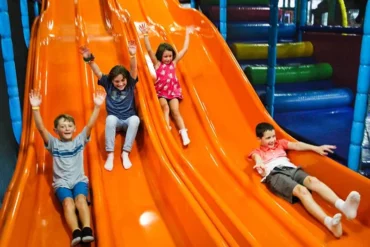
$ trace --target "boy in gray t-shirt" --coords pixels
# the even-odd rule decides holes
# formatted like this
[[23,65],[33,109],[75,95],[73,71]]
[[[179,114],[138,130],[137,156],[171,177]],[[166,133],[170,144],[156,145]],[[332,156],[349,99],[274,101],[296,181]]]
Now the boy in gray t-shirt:
[[[33,114],[36,126],[42,137],[46,148],[51,154],[53,158],[53,186],[56,196],[62,204],[66,221],[72,232],[72,240],[71,245],[75,246],[82,242],[86,243],[94,241],[93,233],[90,224],[90,211],[87,203],[88,189],[88,178],[84,175],[83,151],[86,144],[89,140],[92,128],[98,117],[100,108],[104,101],[106,96],[105,92],[97,92],[94,97],[95,106],[89,121],[83,130],[76,138],[72,139],[73,134],[76,130],[75,122],[73,117],[65,114],[59,115],[54,121],[54,131],[58,134],[59,139],[51,135],[44,126],[41,115],[39,111],[39,107],[41,103],[41,96],[39,91],[31,90],[30,96],[30,103],[32,106]],[[78,224],[78,219],[76,213],[77,208],[82,225],[82,231]]]

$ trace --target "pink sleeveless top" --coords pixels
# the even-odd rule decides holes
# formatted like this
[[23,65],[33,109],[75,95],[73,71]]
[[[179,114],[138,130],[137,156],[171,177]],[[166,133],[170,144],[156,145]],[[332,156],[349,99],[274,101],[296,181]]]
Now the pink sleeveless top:
[[167,65],[162,63],[156,71],[157,81],[156,79],[155,87],[157,94],[159,98],[165,98],[170,100],[175,98],[182,99],[182,90],[180,86],[179,82],[176,76],[175,66],[172,61],[171,63]]

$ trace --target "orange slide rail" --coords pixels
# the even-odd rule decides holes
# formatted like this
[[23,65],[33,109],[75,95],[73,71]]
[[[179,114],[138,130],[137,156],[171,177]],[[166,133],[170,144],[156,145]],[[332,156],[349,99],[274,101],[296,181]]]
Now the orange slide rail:
[[[344,199],[352,189],[359,191],[362,197],[357,219],[351,222],[343,219],[344,236],[337,241],[322,225],[314,220],[303,208],[300,204],[291,205],[271,194],[260,181],[259,177],[252,169],[252,163],[246,159],[249,152],[258,145],[254,132],[257,122],[268,121],[275,125],[279,137],[291,139],[270,117],[225,42],[212,23],[197,10],[181,8],[176,0],[143,0],[135,1],[117,0],[122,8],[126,9],[130,16],[134,32],[141,43],[141,50],[145,54],[141,61],[149,67],[146,72],[149,82],[154,73],[150,60],[146,53],[142,37],[137,27],[142,22],[146,22],[152,30],[149,35],[154,50],[160,42],[168,42],[174,44],[177,50],[181,50],[184,39],[185,26],[194,26],[197,31],[191,38],[189,50],[178,66],[180,82],[183,87],[184,98],[180,107],[192,141],[189,147],[185,149],[181,148],[180,139],[176,131],[169,132],[166,127],[152,85],[146,86],[146,95],[157,130],[162,132],[160,139],[167,152],[172,154],[182,170],[177,170],[185,182],[188,178],[188,186],[194,185],[214,215],[209,214],[211,219],[215,216],[223,224],[236,242],[242,246],[258,244],[265,246],[339,246],[343,245],[364,246],[370,243],[369,216],[368,210],[370,201],[369,195],[370,183],[367,179],[328,158],[311,153],[290,152],[290,158],[313,176],[317,176],[331,187]],[[329,214],[336,212],[333,207],[318,199],[320,203]]]
[[[0,217],[0,246],[68,246],[70,242],[70,232],[63,220],[61,207],[54,195],[51,187],[52,173],[52,159],[46,152],[41,139],[34,125],[28,101],[28,94],[32,88],[40,88],[43,100],[41,111],[46,128],[53,130],[53,118],[62,112],[74,115],[77,125],[77,131],[81,131],[90,116],[93,107],[92,94],[97,88],[96,79],[83,61],[77,49],[80,45],[87,44],[94,53],[102,70],[107,72],[116,63],[128,65],[127,46],[128,39],[113,1],[109,1],[102,5],[99,0],[67,1],[44,0],[42,15],[35,21],[32,32],[27,72],[22,140],[16,170],[6,195]],[[104,144],[104,131],[106,112],[102,110],[85,153],[85,170],[90,179],[93,225],[96,236],[96,241],[93,246],[227,246],[225,240],[172,168],[160,144],[151,120],[147,104],[141,92],[144,79],[140,79],[137,88],[137,102],[142,123],[137,139],[130,157],[134,165],[130,170],[124,171],[120,163],[120,159],[116,156],[114,171],[109,173],[103,169],[105,157]],[[123,138],[117,137],[116,154],[120,153]],[[138,78],[145,78],[140,72]]]

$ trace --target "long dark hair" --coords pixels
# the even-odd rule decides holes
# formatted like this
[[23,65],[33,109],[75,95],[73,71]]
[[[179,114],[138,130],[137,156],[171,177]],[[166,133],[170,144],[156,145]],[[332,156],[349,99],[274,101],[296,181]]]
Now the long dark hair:
[[173,61],[176,57],[176,52],[172,45],[171,45],[167,43],[161,43],[158,47],[155,55],[157,59],[157,60],[161,62],[162,61],[163,53],[166,51],[171,51],[173,55]]
[[111,69],[109,73],[108,78],[110,82],[113,82],[114,78],[121,74],[125,80],[126,78],[127,80],[127,86],[129,82],[129,72],[126,68],[121,65],[116,65]]

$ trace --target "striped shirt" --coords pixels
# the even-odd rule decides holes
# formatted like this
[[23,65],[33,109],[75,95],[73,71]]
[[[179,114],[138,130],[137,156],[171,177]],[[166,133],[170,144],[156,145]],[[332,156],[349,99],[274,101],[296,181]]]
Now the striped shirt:
[[48,144],[46,148],[51,154],[53,158],[53,185],[54,190],[61,187],[72,189],[77,183],[82,182],[88,183],[88,179],[84,173],[83,151],[85,146],[89,139],[86,135],[86,128],[84,128],[82,132],[71,141],[63,142],[53,136],[49,133],[49,140]]

